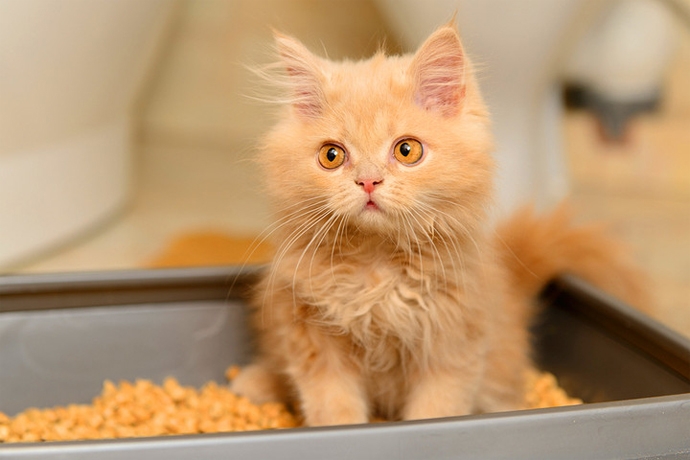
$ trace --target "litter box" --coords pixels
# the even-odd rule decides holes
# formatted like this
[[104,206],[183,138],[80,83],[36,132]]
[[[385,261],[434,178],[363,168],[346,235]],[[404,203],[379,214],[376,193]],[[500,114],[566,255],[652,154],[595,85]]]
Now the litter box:
[[[690,341],[575,278],[565,276],[558,279],[543,293],[544,310],[534,330],[535,357],[541,368],[554,373],[568,393],[586,400],[586,405],[418,421],[272,431],[72,442],[0,444],[0,459],[213,459],[217,458],[290,459],[521,459],[690,458]],[[166,376],[175,376],[182,384],[199,386],[210,380],[221,382],[227,365],[248,363],[252,349],[243,295],[259,270],[228,267],[0,277],[0,410],[11,416],[26,408],[86,403],[99,393],[104,380],[148,378],[160,384]]]

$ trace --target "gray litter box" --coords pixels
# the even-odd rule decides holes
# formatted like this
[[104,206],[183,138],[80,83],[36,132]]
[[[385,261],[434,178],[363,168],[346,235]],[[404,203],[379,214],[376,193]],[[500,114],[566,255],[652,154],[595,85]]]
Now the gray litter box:
[[[580,406],[410,422],[258,432],[55,443],[0,444],[0,458],[25,459],[239,459],[442,459],[519,459],[690,458],[690,341],[572,277],[561,277],[543,295],[545,311],[534,331],[536,358],[541,367],[556,374],[565,389],[589,403]],[[227,365],[248,363],[251,353],[251,342],[242,295],[255,276],[256,269],[206,268],[191,269],[0,277],[0,410],[11,416],[28,407],[43,407],[88,402],[100,392],[103,380],[147,378],[159,383],[168,375],[176,377],[184,384],[199,386],[209,380],[223,381],[223,373]]]

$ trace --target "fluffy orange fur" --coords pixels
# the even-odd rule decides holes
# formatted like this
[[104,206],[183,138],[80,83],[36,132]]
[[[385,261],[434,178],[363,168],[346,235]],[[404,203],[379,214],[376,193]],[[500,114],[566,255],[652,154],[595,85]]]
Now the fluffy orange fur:
[[[374,414],[393,419],[417,419],[514,409],[522,405],[524,372],[531,367],[528,333],[534,295],[557,273],[571,269],[595,281],[609,267],[621,269],[604,280],[626,279],[616,284],[623,295],[635,276],[596,232],[569,228],[561,212],[542,220],[523,212],[497,231],[488,226],[487,212],[492,204],[494,169],[490,123],[473,71],[454,26],[445,26],[433,33],[415,54],[395,58],[378,54],[363,62],[331,62],[314,55],[295,39],[277,34],[277,48],[285,70],[290,102],[276,126],[265,137],[259,156],[275,206],[276,222],[269,232],[278,248],[256,291],[254,324],[259,336],[259,358],[233,382],[233,389],[259,402],[276,398],[294,402],[309,425],[364,423]],[[422,144],[424,154],[418,162],[406,165],[394,151],[406,140]],[[319,151],[330,144],[344,155],[342,163],[331,169],[319,164]]]

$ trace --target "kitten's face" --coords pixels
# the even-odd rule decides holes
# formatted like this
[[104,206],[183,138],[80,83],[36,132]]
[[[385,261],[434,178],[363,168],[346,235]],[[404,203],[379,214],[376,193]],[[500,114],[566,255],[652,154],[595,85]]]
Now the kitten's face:
[[278,37],[279,49],[285,61],[295,98],[288,114],[266,137],[262,159],[272,192],[282,208],[301,208],[314,217],[321,215],[335,225],[350,225],[367,232],[399,232],[401,228],[417,231],[472,225],[489,199],[492,179],[491,143],[487,116],[454,29],[446,27],[433,34],[413,57],[386,57],[380,54],[366,61],[355,63],[334,63],[316,58],[297,42],[286,37]]

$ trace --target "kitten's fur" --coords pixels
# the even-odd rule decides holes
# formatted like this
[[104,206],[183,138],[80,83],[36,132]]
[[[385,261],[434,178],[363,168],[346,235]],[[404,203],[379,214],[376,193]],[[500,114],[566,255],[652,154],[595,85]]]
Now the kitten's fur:
[[[258,401],[279,398],[295,401],[309,426],[366,422],[375,413],[393,419],[416,419],[520,408],[523,395],[523,374],[531,365],[527,330],[533,297],[556,273],[568,270],[600,284],[629,299],[642,295],[635,285],[636,274],[609,242],[592,229],[570,229],[565,208],[544,219],[524,211],[496,230],[487,228],[487,211],[491,207],[494,170],[489,117],[472,70],[454,26],[447,25],[434,32],[413,56],[387,57],[380,53],[365,62],[331,62],[314,56],[295,39],[277,34],[277,45],[292,96],[282,120],[265,136],[260,157],[277,210],[274,236],[278,252],[255,293],[255,324],[259,333],[260,357],[233,383],[233,389]],[[396,160],[391,151],[399,140],[409,136],[422,142],[426,155],[416,164],[408,167]],[[316,155],[326,143],[339,144],[348,154],[343,165],[331,171],[320,167]]]

